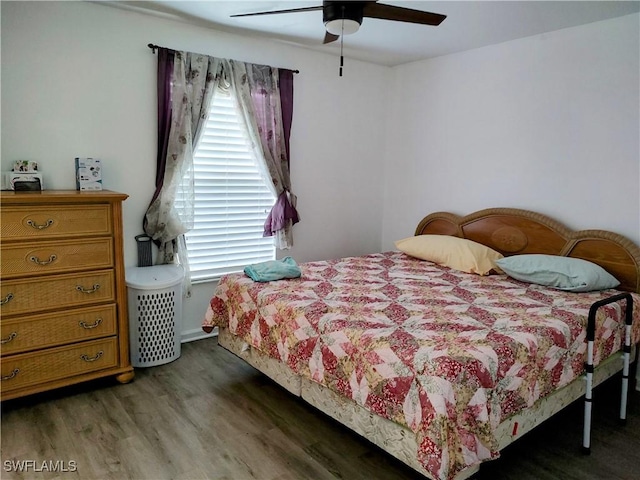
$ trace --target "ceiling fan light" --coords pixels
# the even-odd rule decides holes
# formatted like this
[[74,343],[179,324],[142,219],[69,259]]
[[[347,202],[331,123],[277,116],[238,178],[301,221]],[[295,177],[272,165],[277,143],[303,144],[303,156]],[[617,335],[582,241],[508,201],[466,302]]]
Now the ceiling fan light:
[[354,20],[348,19],[334,19],[336,20],[331,20],[325,23],[326,31],[334,35],[349,35],[357,32],[360,26],[360,23]]

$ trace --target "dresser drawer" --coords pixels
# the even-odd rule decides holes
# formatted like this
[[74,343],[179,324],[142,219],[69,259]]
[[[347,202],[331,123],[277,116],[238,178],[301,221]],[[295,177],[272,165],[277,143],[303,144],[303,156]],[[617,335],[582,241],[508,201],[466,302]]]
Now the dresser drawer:
[[0,320],[0,331],[1,352],[3,356],[41,348],[61,345],[79,341],[109,336],[117,333],[116,322],[117,318],[115,304],[106,306],[94,307],[17,318]]
[[109,205],[103,204],[93,205],[53,205],[31,206],[3,206],[0,233],[3,241],[18,239],[51,238],[79,236],[106,235],[110,234],[112,230],[111,214]]
[[109,268],[113,266],[113,243],[111,238],[92,238],[88,239],[50,242],[9,244],[3,243],[1,250],[1,273],[3,279],[30,274],[62,273],[71,271]]
[[4,394],[12,390],[49,381],[65,378],[113,367],[117,366],[117,339],[113,337],[101,340],[91,341],[64,347],[54,348],[37,352],[21,354],[4,357],[0,360],[1,366],[1,387]]
[[104,270],[106,271],[93,272],[82,274],[71,274],[59,275],[41,278],[3,281],[0,286],[0,312],[3,318],[7,315],[22,314],[29,314],[47,310],[54,310],[103,302],[113,302],[115,298],[114,293],[114,270]]

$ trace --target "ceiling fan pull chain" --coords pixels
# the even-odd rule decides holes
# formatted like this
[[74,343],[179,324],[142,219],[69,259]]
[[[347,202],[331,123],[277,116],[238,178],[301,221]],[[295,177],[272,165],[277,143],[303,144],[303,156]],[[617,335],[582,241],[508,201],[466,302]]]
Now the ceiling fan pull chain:
[[340,65],[339,72],[339,76],[342,77],[343,73],[343,66],[344,62],[343,51],[343,44],[342,37],[341,35],[340,60]]
[[343,50],[344,28],[344,12],[345,8],[346,7],[342,6],[342,31],[340,37],[340,59],[339,76],[342,77],[343,73]]

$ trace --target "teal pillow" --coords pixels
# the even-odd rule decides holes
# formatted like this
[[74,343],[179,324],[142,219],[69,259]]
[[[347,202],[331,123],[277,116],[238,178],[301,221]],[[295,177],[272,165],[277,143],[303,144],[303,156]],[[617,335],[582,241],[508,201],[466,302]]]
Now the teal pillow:
[[518,280],[573,292],[584,292],[614,288],[618,286],[620,282],[600,266],[585,260],[574,258],[550,255],[531,254],[529,255],[516,255],[497,260],[496,264],[509,276]]

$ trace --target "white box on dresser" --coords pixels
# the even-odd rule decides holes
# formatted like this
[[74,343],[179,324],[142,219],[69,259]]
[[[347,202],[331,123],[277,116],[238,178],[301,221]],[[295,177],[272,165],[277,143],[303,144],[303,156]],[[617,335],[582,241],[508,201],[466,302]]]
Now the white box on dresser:
[[121,384],[131,381],[134,375],[129,356],[126,283],[124,275],[122,229],[122,203],[128,195],[109,191],[89,192],[67,191],[3,192],[0,197],[1,280],[0,289],[0,339],[1,399],[5,400],[106,376],[114,376]]

